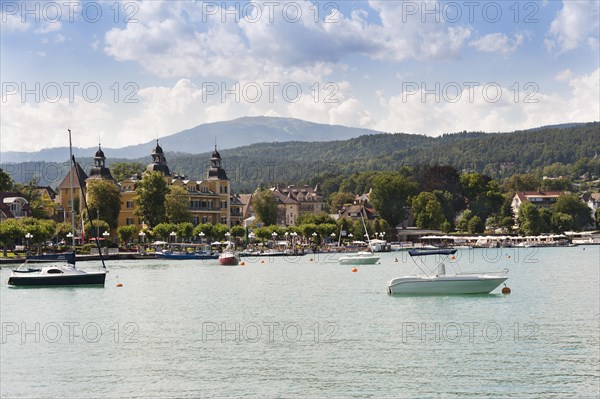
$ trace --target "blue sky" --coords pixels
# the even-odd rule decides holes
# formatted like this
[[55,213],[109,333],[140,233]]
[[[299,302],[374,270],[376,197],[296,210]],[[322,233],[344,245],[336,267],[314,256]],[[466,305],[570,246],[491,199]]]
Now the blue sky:
[[91,146],[101,140],[105,147],[117,147],[144,142],[204,123],[258,115],[293,117],[316,122],[370,128],[385,131],[434,135],[465,130],[508,131],[558,123],[600,120],[599,1],[533,1],[261,1],[257,2],[189,1],[55,1],[1,1],[1,76],[2,86],[0,151],[32,151],[66,144],[65,128],[72,128],[76,146]]

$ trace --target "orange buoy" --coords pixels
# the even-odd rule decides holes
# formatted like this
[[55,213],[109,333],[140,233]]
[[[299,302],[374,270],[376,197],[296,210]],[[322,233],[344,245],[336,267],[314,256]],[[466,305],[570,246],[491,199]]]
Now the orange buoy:
[[352,270],[353,273],[357,272],[358,270],[355,266]]
[[240,266],[245,266],[245,262],[241,261],[243,262],[240,262]]
[[452,257],[451,255],[451,259],[454,260],[457,258],[453,255]]
[[506,283],[503,289],[502,287],[502,293],[505,294],[509,294],[511,293],[511,289],[510,288],[506,286]]
[[123,284],[122,283],[118,283],[117,282],[116,287],[123,287]]
[[313,260],[313,258],[310,258],[309,261],[312,262]]
[[264,264],[264,260],[260,260],[262,261],[260,262]]

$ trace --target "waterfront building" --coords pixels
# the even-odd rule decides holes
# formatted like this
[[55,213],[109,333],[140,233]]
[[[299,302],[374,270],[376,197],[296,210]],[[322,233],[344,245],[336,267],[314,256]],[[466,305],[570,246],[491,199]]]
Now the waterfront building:
[[31,210],[28,201],[24,198],[18,193],[14,192],[0,192],[0,222],[12,218],[19,218],[31,216]]
[[[241,224],[243,204],[239,197],[231,194],[230,183],[225,170],[222,165],[222,159],[216,147],[211,155],[209,168],[205,180],[195,180],[179,175],[171,173],[163,150],[158,141],[151,154],[153,160],[146,168],[147,172],[157,171],[163,174],[168,186],[179,186],[188,192],[188,208],[192,216],[190,222],[195,225],[203,223],[232,225]],[[140,174],[119,182],[121,189],[121,210],[119,216],[119,225],[135,225],[140,229],[145,222],[135,212],[137,208],[135,202],[137,184],[143,178]]]
[[324,211],[324,197],[320,191],[318,183],[314,188],[307,185],[300,186],[290,185],[285,188],[280,188],[278,185],[269,189],[275,196],[278,207],[277,225],[292,226],[297,225],[299,217],[304,214],[316,214]]
[[539,208],[546,208],[556,203],[556,202],[560,196],[569,193],[562,191],[524,191],[515,193],[511,203],[511,207],[516,219],[518,216],[518,212],[521,205],[526,202],[530,202]]

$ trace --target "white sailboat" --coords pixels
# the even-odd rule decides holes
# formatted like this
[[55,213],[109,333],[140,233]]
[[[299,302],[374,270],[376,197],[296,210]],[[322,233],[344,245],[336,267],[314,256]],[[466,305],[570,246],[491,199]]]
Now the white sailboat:
[[[97,272],[87,272],[76,268],[75,263],[75,252],[62,256],[53,254],[49,255],[44,255],[27,259],[19,268],[14,269],[8,281],[8,285],[19,286],[43,286],[104,285],[107,271],[104,262],[100,248],[98,247],[104,270]],[[86,207],[87,205],[81,184],[78,170],[78,166],[72,154],[71,137],[71,132],[69,128],[69,138],[70,160],[72,167],[70,172],[72,228],[73,244],[74,249],[74,224],[73,171],[77,173],[81,191],[82,198]],[[35,265],[39,262],[43,262],[43,266],[39,267]],[[99,246],[98,239],[96,239],[96,245]]]
[[375,255],[373,251],[364,219],[361,211],[361,218],[365,232],[365,236],[367,237],[369,251],[360,251],[356,253],[347,254],[342,256],[338,259],[338,263],[342,265],[367,265],[376,264],[379,260],[381,256]]

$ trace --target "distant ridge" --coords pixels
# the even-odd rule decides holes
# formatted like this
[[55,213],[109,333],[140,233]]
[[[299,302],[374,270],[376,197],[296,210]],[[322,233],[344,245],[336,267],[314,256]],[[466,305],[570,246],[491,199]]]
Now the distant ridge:
[[[374,130],[335,125],[320,124],[291,118],[267,117],[244,117],[229,121],[209,123],[200,125],[159,139],[162,147],[168,152],[175,153],[198,154],[207,152],[212,150],[216,138],[219,149],[227,149],[259,143],[286,142],[290,141],[311,142],[317,142],[339,140],[345,140],[365,135],[383,133]],[[58,147],[32,152],[17,152],[7,151],[0,154],[0,163],[45,161],[46,162],[62,162],[68,160],[68,147]],[[154,146],[154,140],[145,143],[119,148],[111,148],[109,141],[101,143],[108,159],[133,159],[148,156]],[[80,158],[93,156],[97,149],[95,146],[87,148],[74,148],[76,156]]]

